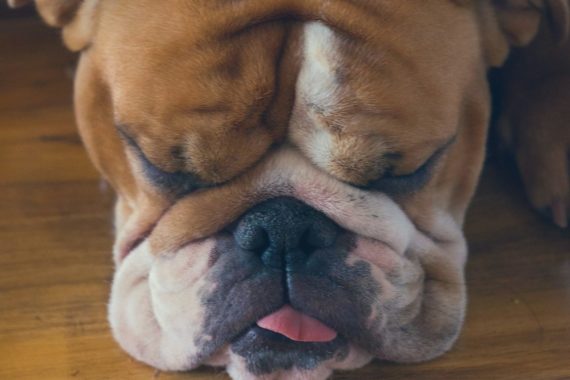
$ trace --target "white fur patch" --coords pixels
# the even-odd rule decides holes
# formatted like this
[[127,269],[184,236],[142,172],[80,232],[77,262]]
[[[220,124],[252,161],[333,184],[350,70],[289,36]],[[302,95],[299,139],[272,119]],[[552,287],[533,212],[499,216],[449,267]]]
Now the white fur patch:
[[208,263],[213,247],[213,241],[206,240],[189,245],[175,255],[157,258],[151,254],[147,243],[143,243],[132,252],[118,268],[112,288],[109,316],[114,335],[124,349],[136,358],[158,368],[165,370],[191,369],[198,364],[195,360],[199,353],[194,343],[199,336],[203,322],[203,308],[200,303],[200,291],[207,286],[204,278],[208,272]]
[[304,55],[302,68],[297,83],[297,90],[298,94],[314,103],[324,109],[331,109],[337,104],[337,98],[338,85],[336,82],[335,67],[338,63],[338,56],[336,52],[335,34],[328,26],[320,22],[310,22],[304,28],[304,44],[303,51]]
[[307,112],[302,119],[307,118],[315,127],[307,128],[295,124],[300,122],[293,120],[290,130],[292,141],[301,141],[309,147],[304,151],[318,166],[326,168],[329,163],[334,145],[332,138],[321,117],[316,110],[326,112],[335,108],[338,103],[339,93],[339,87],[336,81],[335,66],[338,62],[339,57],[337,53],[334,32],[321,22],[310,22],[304,28],[303,61],[297,82],[296,92],[298,101],[303,104],[303,109],[307,108]]

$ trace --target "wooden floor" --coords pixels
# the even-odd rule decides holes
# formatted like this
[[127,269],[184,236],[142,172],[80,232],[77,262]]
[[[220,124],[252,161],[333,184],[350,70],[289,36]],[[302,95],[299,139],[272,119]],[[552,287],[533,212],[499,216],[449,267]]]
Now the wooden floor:
[[[49,30],[33,19],[0,20],[0,379],[227,379],[223,372],[204,369],[188,374],[159,373],[132,360],[118,348],[111,337],[106,319],[106,308],[112,271],[110,249],[112,242],[111,217],[112,193],[100,187],[98,176],[89,163],[75,131],[71,105],[71,84],[69,72],[75,58],[62,48],[57,32]],[[470,302],[465,330],[452,352],[440,359],[427,364],[411,366],[375,363],[359,371],[337,374],[334,379],[474,379],[479,380],[494,379],[533,380],[570,379],[570,233],[550,226],[529,210],[517,182],[490,165],[470,212],[466,228],[471,250],[468,272]]]

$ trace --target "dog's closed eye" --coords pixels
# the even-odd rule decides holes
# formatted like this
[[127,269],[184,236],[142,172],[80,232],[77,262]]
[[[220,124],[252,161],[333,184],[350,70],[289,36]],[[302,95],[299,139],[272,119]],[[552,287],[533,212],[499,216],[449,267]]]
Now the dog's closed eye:
[[190,193],[198,189],[209,186],[200,181],[200,180],[195,174],[178,171],[179,172],[167,172],[157,167],[139,150],[138,155],[144,175],[157,187],[174,195],[179,197]]
[[434,169],[449,146],[453,144],[456,138],[452,138],[443,146],[437,149],[421,166],[411,173],[402,175],[397,175],[393,174],[394,169],[389,170],[381,177],[368,183],[364,188],[374,191],[380,191],[392,195],[408,195],[418,191],[424,187],[433,175]]
[[175,197],[180,197],[188,194],[196,190],[212,186],[203,182],[195,174],[181,171],[172,172],[168,172],[158,167],[151,162],[133,138],[123,130],[126,128],[117,127],[119,134],[123,140],[136,156],[144,177],[155,186],[161,190]]

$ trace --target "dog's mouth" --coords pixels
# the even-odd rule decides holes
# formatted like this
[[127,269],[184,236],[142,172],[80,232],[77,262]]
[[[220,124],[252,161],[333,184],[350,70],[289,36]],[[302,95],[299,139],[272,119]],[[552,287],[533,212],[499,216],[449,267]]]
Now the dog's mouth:
[[290,304],[285,304],[277,310],[260,319],[254,324],[247,328],[235,338],[231,340],[232,347],[239,351],[247,341],[247,347],[251,348],[254,345],[259,345],[271,350],[285,352],[310,347],[312,352],[319,348],[330,348],[345,340],[338,332],[324,323],[317,319],[293,308]]
[[349,341],[342,335],[322,321],[294,308],[289,304],[285,304],[277,310],[260,319],[253,325],[248,328],[231,341],[230,346],[233,353],[243,357],[249,372],[260,374],[269,373],[279,369],[286,370],[293,368],[304,370],[311,370],[326,361],[331,360],[341,361],[349,352]]
[[294,308],[287,304],[275,312],[263,318],[257,322],[257,326],[264,330],[272,332],[285,337],[293,341],[315,343],[332,341],[337,337],[338,333],[334,330],[317,319],[294,309]]
[[308,329],[305,325],[304,340],[298,340],[298,336],[293,339],[275,331],[260,327],[259,323],[249,328],[232,341],[231,346],[232,352],[244,358],[246,364],[250,372],[260,374],[269,373],[279,369],[287,370],[294,367],[303,370],[311,370],[325,361],[333,359],[340,360],[346,356],[348,351],[348,342],[343,336],[339,335],[331,329],[327,329],[328,334],[317,337],[320,329]]
[[223,347],[229,347],[232,353],[242,357],[250,372],[259,374],[282,369],[294,368],[306,370],[330,360],[338,362],[347,355],[350,346],[354,345],[370,352],[379,353],[377,332],[383,319],[380,303],[372,302],[382,293],[372,275],[371,266],[363,262],[347,263],[347,254],[354,249],[354,237],[348,233],[343,233],[332,247],[315,251],[304,267],[290,272],[264,266],[258,261],[250,260],[248,254],[232,245],[230,238],[218,240],[218,248],[226,253],[217,259],[214,271],[207,284],[216,283],[215,289],[204,298],[203,302],[207,307],[206,324],[202,334],[209,339],[197,341],[204,355],[212,355]]

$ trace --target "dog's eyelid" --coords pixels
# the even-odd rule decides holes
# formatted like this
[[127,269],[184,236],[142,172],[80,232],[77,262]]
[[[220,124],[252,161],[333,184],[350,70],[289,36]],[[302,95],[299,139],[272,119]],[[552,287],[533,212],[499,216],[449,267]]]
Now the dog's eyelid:
[[202,188],[209,187],[209,185],[202,182],[198,177],[191,173],[183,172],[166,172],[152,163],[144,153],[133,137],[127,132],[129,127],[121,124],[115,124],[116,128],[121,138],[130,149],[132,149],[138,160],[143,173],[146,178],[156,186],[178,197],[185,195]]
[[204,184],[194,175],[190,173],[180,172],[166,172],[155,166],[143,155],[139,155],[139,159],[141,160],[143,173],[154,185],[178,197],[188,194],[202,188],[208,187],[208,185]]
[[403,175],[394,175],[389,173],[384,175],[380,178],[370,183],[366,186],[367,189],[381,191],[391,194],[402,195],[414,193],[424,187],[431,178],[435,167],[440,161],[441,157],[447,152],[449,147],[456,141],[456,136],[454,136],[434,152],[421,166],[411,173]]
[[115,123],[115,128],[118,133],[119,137],[129,146],[134,148],[140,151],[140,149],[134,138],[128,133],[129,128],[126,124]]
[[143,172],[146,178],[159,188],[172,194],[177,197],[180,197],[200,189],[211,186],[204,183],[194,174],[180,171],[174,172],[167,172],[157,167],[145,156],[141,149],[137,150],[137,155]]
[[428,169],[436,164],[448,149],[452,145],[453,145],[456,140],[456,134],[450,139],[444,143],[431,154],[424,162],[421,166],[417,168],[414,172],[402,175],[393,175],[391,176],[397,178],[400,177],[409,177],[417,174],[423,170]]

